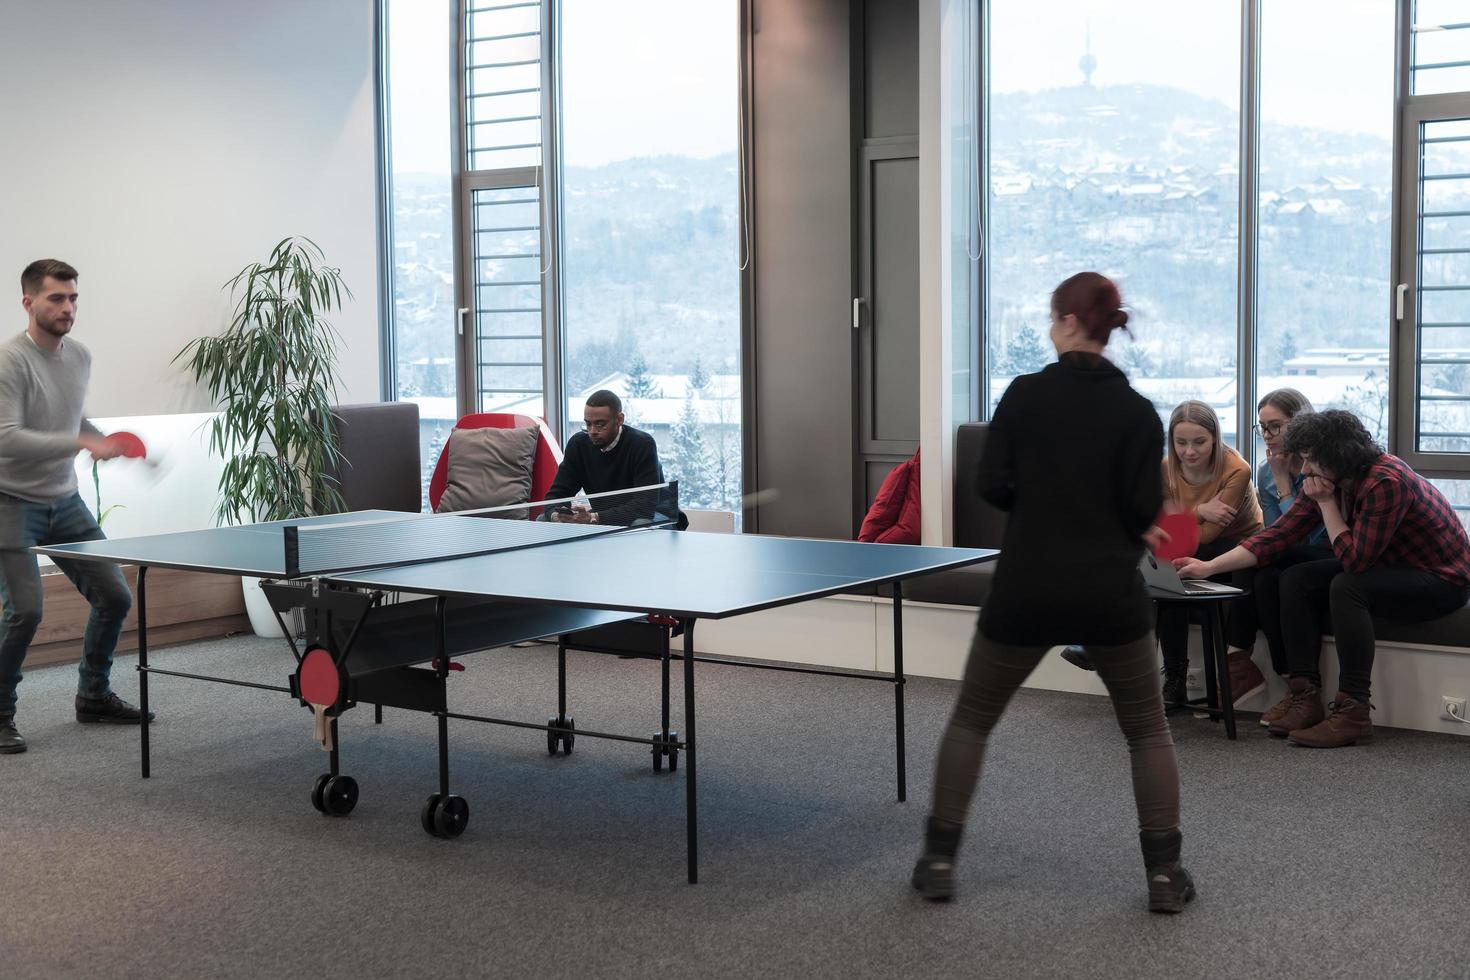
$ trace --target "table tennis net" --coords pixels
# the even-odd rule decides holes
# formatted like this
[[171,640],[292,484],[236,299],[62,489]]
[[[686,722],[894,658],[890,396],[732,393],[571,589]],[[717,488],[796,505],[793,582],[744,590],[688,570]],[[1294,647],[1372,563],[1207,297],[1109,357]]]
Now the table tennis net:
[[282,528],[286,575],[290,578],[332,574],[351,570],[413,564],[546,546],[574,540],[646,528],[678,526],[679,518],[677,482],[627,490],[440,514],[416,514],[324,524],[287,525]]

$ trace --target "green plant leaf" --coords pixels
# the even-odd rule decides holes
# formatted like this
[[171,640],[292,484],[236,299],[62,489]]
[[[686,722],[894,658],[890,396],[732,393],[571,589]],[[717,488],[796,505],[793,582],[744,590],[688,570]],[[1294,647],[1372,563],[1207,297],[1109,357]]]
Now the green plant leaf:
[[249,264],[224,284],[236,301],[230,324],[221,335],[193,339],[174,356],[221,408],[210,424],[209,451],[225,459],[215,517],[220,522],[276,520],[340,511],[344,505],[335,480],[326,475],[327,467],[342,463],[331,436],[330,412],[340,381],[337,364],[341,337],[325,315],[342,308],[343,297],[352,297],[337,268],[328,266],[318,245],[304,237],[287,237],[273,247],[266,261]]

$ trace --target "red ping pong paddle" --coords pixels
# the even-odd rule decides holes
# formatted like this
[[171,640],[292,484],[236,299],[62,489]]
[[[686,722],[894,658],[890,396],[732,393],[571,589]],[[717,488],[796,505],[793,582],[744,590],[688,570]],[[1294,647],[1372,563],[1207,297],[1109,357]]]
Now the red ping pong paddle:
[[120,447],[122,456],[126,458],[144,459],[147,455],[146,447],[141,438],[134,433],[127,431],[119,431],[112,434],[107,438]]
[[306,652],[301,663],[299,671],[299,688],[301,698],[309,703],[330,707],[338,701],[340,678],[337,668],[329,652],[322,647],[313,647]]
[[1176,559],[1193,556],[1199,545],[1200,529],[1195,514],[1185,511],[1181,512],[1161,514],[1154,523],[1169,536],[1169,540],[1162,542],[1154,551],[1159,560],[1172,562]]
[[298,688],[300,697],[313,707],[314,715],[314,737],[327,752],[332,749],[332,737],[330,723],[327,712],[338,700],[341,693],[341,676],[330,653],[321,647],[313,647],[306,652],[298,670]]

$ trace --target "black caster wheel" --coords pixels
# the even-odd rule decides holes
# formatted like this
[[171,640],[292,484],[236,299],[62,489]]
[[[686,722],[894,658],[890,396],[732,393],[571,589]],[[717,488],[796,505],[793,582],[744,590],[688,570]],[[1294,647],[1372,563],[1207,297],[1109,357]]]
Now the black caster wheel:
[[575,741],[575,722],[573,718],[560,719],[553,717],[548,719],[547,742],[548,753],[553,756],[557,755],[559,745],[563,754],[571,755]]
[[[665,747],[661,744],[656,744],[651,747],[653,768],[655,772],[662,772],[663,768]],[[657,739],[661,737],[661,733],[655,733],[654,738]]]
[[354,809],[359,795],[359,789],[355,779],[349,776],[341,775],[327,779],[322,791],[323,812],[335,816],[345,816]]
[[435,824],[435,820],[441,800],[441,794],[435,793],[428,797],[421,811],[421,825],[425,832],[432,836],[439,836]]
[[678,767],[678,750],[675,748],[669,748],[668,763],[669,771],[672,772],[677,771]]
[[331,773],[324,773],[317,778],[311,793],[311,801],[314,808],[321,813],[327,813],[326,805],[324,799],[324,792],[327,784],[332,778]]
[[437,807],[434,817],[435,828],[437,836],[448,839],[456,838],[462,834],[469,820],[469,808],[467,802],[461,797],[451,795],[444,798]]

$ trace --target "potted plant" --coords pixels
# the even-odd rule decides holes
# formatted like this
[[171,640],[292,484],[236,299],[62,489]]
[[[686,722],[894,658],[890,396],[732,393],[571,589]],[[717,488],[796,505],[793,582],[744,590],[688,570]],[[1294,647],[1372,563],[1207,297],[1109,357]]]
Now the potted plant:
[[[344,503],[332,476],[340,462],[332,440],[330,409],[339,383],[337,359],[341,339],[325,315],[341,308],[343,295],[352,298],[337,269],[327,265],[319,247],[307,238],[293,237],[278,242],[265,262],[251,263],[224,285],[236,299],[231,322],[222,334],[194,339],[175,356],[221,408],[210,424],[210,451],[224,458],[216,517],[220,523],[270,521],[340,511]],[[255,579],[245,581],[246,601],[257,633],[280,633]]]

